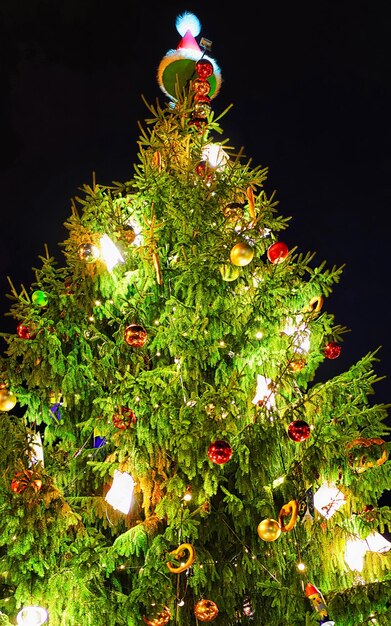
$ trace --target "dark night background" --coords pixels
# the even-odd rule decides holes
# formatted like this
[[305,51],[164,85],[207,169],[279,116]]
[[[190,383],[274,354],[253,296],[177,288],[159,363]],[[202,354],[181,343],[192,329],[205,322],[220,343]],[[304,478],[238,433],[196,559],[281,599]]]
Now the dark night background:
[[391,105],[391,24],[387,2],[346,1],[235,3],[234,7],[212,2],[147,2],[84,0],[2,0],[0,7],[1,109],[0,193],[1,213],[0,246],[0,324],[3,330],[14,330],[14,321],[2,316],[9,306],[7,274],[18,288],[22,282],[28,289],[46,242],[51,253],[63,259],[57,244],[68,236],[63,224],[70,214],[70,202],[82,184],[91,182],[94,171],[99,184],[131,179],[137,154],[138,122],[149,116],[140,94],[150,102],[166,99],[156,83],[156,71],[161,58],[181,40],[174,23],[178,13],[193,11],[202,23],[201,35],[213,41],[212,54],[221,68],[223,81],[220,93],[211,103],[217,114],[233,103],[234,107],[221,122],[225,135],[236,148],[244,147],[253,164],[269,167],[268,191],[276,190],[281,214],[293,217],[284,238],[289,247],[298,246],[301,251],[314,251],[318,262],[326,260],[329,266],[347,264],[341,280],[323,306],[336,315],[336,322],[349,328],[338,360],[322,365],[322,374],[327,378],[348,367],[370,351],[380,348],[377,373],[386,378],[375,387],[377,402],[391,402],[391,335],[389,330],[390,272],[389,212],[391,199],[390,117]]

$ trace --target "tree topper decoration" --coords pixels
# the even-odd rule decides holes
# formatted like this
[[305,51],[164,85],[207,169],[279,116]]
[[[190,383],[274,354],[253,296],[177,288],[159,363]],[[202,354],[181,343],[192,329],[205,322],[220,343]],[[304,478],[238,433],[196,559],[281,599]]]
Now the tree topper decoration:
[[218,95],[222,81],[220,69],[215,60],[207,55],[201,48],[195,38],[200,34],[201,29],[201,25],[197,17],[193,13],[185,12],[177,16],[176,21],[176,28],[182,38],[176,49],[172,49],[168,51],[161,61],[158,67],[157,78],[159,86],[164,93],[172,100],[177,101],[177,89],[182,90],[196,75],[195,68],[196,64],[201,58],[210,61],[213,67],[213,72],[207,79],[210,84],[210,90],[208,96],[212,99]]

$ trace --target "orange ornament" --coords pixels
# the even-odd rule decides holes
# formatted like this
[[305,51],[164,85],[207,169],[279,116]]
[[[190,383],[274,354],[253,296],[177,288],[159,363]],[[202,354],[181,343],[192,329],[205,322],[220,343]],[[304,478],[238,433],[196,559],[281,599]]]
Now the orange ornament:
[[217,605],[211,600],[206,599],[202,599],[196,603],[194,609],[194,613],[197,619],[203,622],[210,622],[214,620],[217,616],[219,612]]
[[165,626],[169,622],[171,615],[169,608],[165,606],[166,607],[159,607],[157,608],[147,616],[143,615],[143,621],[149,626]]
[[125,341],[129,346],[137,348],[144,346],[148,338],[147,332],[142,326],[135,324],[131,324],[125,329],[124,336]]
[[24,470],[17,472],[11,482],[11,490],[15,493],[19,494],[24,492],[27,488],[32,489],[36,493],[40,490],[42,486],[42,482],[38,474],[31,470],[24,469]]

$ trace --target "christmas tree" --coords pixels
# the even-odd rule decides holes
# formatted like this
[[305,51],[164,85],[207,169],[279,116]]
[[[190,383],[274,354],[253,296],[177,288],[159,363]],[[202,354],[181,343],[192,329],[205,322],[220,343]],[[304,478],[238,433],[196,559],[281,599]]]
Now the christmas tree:
[[380,501],[389,487],[387,405],[370,402],[377,380],[377,349],[342,373],[327,377],[327,365],[340,356],[346,330],[327,309],[327,300],[344,269],[316,262],[315,254],[288,247],[283,237],[291,219],[280,212],[275,194],[267,191],[268,169],[254,166],[224,138],[221,121],[229,112],[215,113],[213,102],[223,85],[220,69],[194,15],[184,12],[176,21],[181,41],[158,63],[157,80],[166,100],[145,104],[149,114],[140,128],[137,163],[130,181],[102,185],[93,178],[72,201],[61,263],[45,248],[32,284],[18,291],[10,278],[10,316],[15,322],[15,333],[2,333],[0,404],[3,438],[0,450],[1,624],[68,626],[150,626],[202,624],[275,626],[389,624],[391,617],[388,532],[391,510]]

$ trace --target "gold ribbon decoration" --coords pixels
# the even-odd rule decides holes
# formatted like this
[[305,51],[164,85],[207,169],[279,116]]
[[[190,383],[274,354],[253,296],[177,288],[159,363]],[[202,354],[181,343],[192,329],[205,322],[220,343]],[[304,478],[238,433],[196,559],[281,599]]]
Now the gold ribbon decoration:
[[256,219],[255,204],[255,199],[253,190],[251,186],[249,186],[246,191],[246,195],[248,202],[249,210],[251,218],[254,220]]
[[374,462],[370,461],[366,461],[364,454],[357,462],[357,466],[355,466],[355,470],[360,473],[364,471],[368,468],[374,467],[375,465],[379,466],[385,463],[388,457],[388,454],[385,448],[385,442],[383,439],[374,437],[375,438],[371,438],[360,437],[355,439],[348,443],[346,447],[348,450],[357,447],[371,447],[377,445],[381,447],[382,453],[380,457]]
[[178,566],[173,565],[171,561],[167,562],[167,566],[171,573],[180,573],[188,569],[193,563],[195,559],[195,550],[191,543],[183,543],[177,548],[169,553],[171,555],[177,559],[185,558],[186,551],[188,553],[186,561]]
[[[296,500],[292,500],[285,504],[280,510],[278,521],[282,532],[287,532],[292,530],[296,522],[298,514],[298,503]],[[291,515],[289,522],[286,524],[283,523],[282,518]]]
[[324,299],[322,295],[317,295],[319,296],[314,296],[309,302],[308,306],[303,309],[303,312],[308,312],[319,313],[323,305]]

